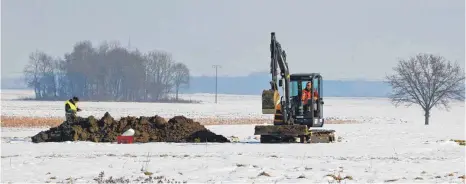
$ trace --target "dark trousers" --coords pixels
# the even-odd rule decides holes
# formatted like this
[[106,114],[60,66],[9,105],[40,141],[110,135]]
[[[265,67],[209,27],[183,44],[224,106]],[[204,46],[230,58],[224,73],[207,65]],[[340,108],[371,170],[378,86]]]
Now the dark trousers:
[[[311,109],[311,108],[310,104],[306,104],[305,106],[304,104],[304,112],[306,113],[310,113]],[[318,117],[319,116],[318,114],[319,112],[317,110],[316,103],[312,104],[314,105],[314,111],[313,109],[314,113],[314,117]]]
[[66,121],[71,122],[72,122],[77,119],[76,113],[68,112],[65,113]]

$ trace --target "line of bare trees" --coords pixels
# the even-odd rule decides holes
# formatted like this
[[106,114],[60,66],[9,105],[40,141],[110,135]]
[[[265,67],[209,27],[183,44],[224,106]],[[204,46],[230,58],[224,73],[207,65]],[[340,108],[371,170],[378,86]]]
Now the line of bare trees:
[[[170,53],[159,51],[153,51],[146,53],[142,53],[137,50],[132,51],[120,46],[118,43],[110,43],[104,42],[95,49],[90,41],[83,41],[75,44],[71,53],[66,53],[63,58],[59,57],[55,58],[43,52],[39,51],[32,52],[29,57],[29,62],[24,69],[24,74],[27,85],[35,90],[36,99],[41,100],[62,100],[67,99],[73,96],[78,96],[81,100],[98,101],[133,101],[137,102],[146,101],[162,101],[166,102],[173,101],[183,101],[177,98],[179,90],[183,87],[189,87],[190,72],[186,65],[182,63],[175,62]],[[176,97],[171,99],[170,94],[176,91]]]

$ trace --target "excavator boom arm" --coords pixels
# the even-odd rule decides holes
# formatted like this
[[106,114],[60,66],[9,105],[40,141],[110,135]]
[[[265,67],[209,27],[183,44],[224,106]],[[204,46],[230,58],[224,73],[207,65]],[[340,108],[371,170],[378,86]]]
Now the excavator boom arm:
[[[271,56],[270,68],[270,72],[272,75],[272,80],[270,81],[271,89],[263,92],[263,112],[268,112],[265,114],[271,114],[276,113],[276,110],[280,111],[283,117],[283,122],[288,122],[289,118],[288,116],[288,112],[290,108],[290,96],[289,92],[290,84],[290,74],[287,61],[286,63],[286,51],[282,50],[281,45],[276,39],[275,33],[272,31],[271,36],[270,50]],[[283,96],[284,100],[280,103],[279,109],[276,108],[277,103],[280,102],[280,95],[278,92],[278,86],[283,86]],[[264,105],[265,100],[268,104]],[[282,78],[277,79],[279,75]]]
[[289,76],[290,72],[289,71],[288,64],[286,61],[286,53],[283,49],[282,51],[281,45],[276,39],[275,33],[273,31],[271,34],[271,41],[270,45],[271,59],[270,73],[272,74],[272,79],[271,83],[275,86],[270,87],[275,90],[276,90],[277,83],[278,79],[277,78],[278,74],[277,70],[280,69],[280,75],[284,80],[285,78],[285,85],[286,87],[288,83],[289,85]]

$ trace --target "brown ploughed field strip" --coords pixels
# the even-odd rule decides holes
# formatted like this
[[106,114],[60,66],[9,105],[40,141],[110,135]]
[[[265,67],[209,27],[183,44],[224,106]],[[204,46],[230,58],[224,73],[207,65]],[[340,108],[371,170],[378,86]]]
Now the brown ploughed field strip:
[[[1,127],[24,127],[28,128],[39,127],[54,127],[60,125],[66,118],[48,117],[32,117],[10,116],[1,116]],[[234,119],[226,118],[193,118],[193,120],[199,122],[203,125],[236,125],[259,124],[271,124],[272,119],[258,118],[238,118]],[[326,124],[349,124],[356,123],[356,121],[350,120],[337,120],[329,119],[331,120],[326,120]]]

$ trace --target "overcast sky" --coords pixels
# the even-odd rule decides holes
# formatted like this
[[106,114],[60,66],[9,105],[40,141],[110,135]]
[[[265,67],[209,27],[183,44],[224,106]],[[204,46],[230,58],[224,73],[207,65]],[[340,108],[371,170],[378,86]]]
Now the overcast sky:
[[464,68],[465,56],[465,21],[464,0],[394,0],[376,1],[372,0],[330,1],[305,0],[285,1],[272,0],[212,1],[192,0],[178,1],[142,0],[136,1],[106,0],[2,0],[1,9],[1,65],[2,77],[13,76],[20,73],[27,62],[29,53],[37,49],[61,58],[65,52],[70,52],[76,41],[89,40],[96,45],[105,40],[116,40],[126,46],[130,37],[132,48],[136,47],[145,52],[155,49],[164,50],[172,53],[175,60],[184,63],[190,68],[193,75],[215,75],[212,64],[220,64],[219,75],[234,76],[269,70],[270,52],[269,54],[270,32],[274,31],[288,55],[289,66],[292,73],[303,72],[321,72],[326,79],[382,79],[396,64],[398,58],[406,58],[420,52],[426,52],[443,55],[448,59],[460,62]]

